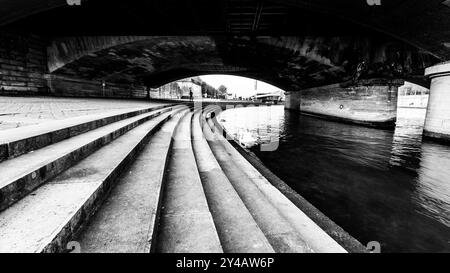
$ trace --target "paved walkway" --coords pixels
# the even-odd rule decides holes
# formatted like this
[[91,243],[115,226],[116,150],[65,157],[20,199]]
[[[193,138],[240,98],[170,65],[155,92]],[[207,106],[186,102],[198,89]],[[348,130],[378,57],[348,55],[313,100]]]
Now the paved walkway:
[[161,103],[143,101],[108,99],[80,98],[66,98],[44,97],[4,97],[0,96],[0,131],[32,125],[41,124],[50,121],[59,120],[88,115],[102,114],[118,110],[131,110],[145,108],[151,106],[161,105]]

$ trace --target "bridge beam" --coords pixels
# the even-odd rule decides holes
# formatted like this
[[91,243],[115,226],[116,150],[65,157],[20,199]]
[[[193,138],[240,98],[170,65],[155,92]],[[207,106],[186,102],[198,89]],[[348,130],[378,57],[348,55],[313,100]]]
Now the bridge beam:
[[423,135],[427,137],[446,141],[450,141],[450,66],[450,62],[444,62],[428,68],[425,71],[425,76],[431,78],[430,93],[427,109]]
[[342,83],[306,89],[300,91],[296,93],[292,92],[286,96],[286,108],[300,111],[301,113],[327,119],[360,124],[374,127],[393,128],[395,124],[397,112],[397,105],[398,87],[404,83],[404,80],[381,79],[368,79],[358,81],[354,83]]

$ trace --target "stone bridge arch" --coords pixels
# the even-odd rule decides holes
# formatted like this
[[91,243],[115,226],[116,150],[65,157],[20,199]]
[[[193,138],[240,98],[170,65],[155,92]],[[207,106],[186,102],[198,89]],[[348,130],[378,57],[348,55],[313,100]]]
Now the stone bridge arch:
[[56,38],[51,41],[47,51],[49,73],[54,74],[75,77],[91,80],[119,83],[131,83],[155,87],[176,79],[201,74],[222,73],[257,78],[279,86],[287,90],[295,90],[368,78],[412,78],[422,78],[423,70],[433,58],[407,45],[381,37],[345,37],[255,36],[226,37],[222,36],[88,36],[79,37]]

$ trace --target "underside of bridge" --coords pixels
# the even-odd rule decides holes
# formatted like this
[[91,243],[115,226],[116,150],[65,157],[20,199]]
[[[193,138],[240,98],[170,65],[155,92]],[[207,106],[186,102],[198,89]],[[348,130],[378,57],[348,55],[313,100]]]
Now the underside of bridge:
[[396,89],[404,79],[428,87],[430,82],[423,76],[425,68],[450,58],[450,32],[446,29],[450,22],[450,7],[443,0],[421,1],[405,1],[401,0],[379,1],[353,0],[344,1],[322,0],[141,0],[137,1],[99,0],[68,1],[64,0],[0,0],[0,31],[1,93],[48,93],[57,95],[76,96],[146,97],[148,88],[158,86],[180,78],[203,74],[232,74],[260,79],[288,91],[287,107],[315,114],[360,121],[391,123],[395,121]]

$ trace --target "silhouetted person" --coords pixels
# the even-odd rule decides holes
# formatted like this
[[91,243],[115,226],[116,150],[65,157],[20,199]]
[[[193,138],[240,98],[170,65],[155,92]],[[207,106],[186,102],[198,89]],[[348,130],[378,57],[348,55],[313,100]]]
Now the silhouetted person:
[[193,101],[193,93],[191,87],[190,90],[189,94],[190,98],[190,101]]

